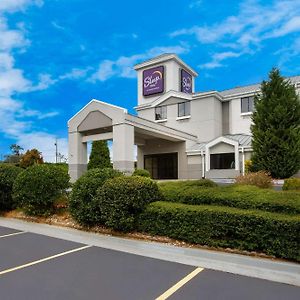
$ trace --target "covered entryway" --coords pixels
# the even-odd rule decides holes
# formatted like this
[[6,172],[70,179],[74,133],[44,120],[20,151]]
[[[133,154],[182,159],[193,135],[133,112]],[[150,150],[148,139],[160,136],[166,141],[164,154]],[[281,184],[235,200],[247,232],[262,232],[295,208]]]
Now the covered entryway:
[[164,154],[144,155],[144,168],[149,171],[152,178],[155,179],[178,179],[178,153],[168,153]]
[[[138,168],[144,168],[145,155],[152,155],[152,158],[148,160],[147,164],[151,164],[150,168],[154,178],[173,179],[178,178],[180,166],[184,166],[186,144],[194,144],[198,141],[196,136],[158,124],[154,122],[128,114],[126,109],[96,100],[92,100],[68,122],[69,140],[69,173],[73,182],[82,175],[87,169],[87,142],[98,140],[112,140],[113,144],[113,167],[127,174],[131,174],[134,170],[134,145],[138,145]],[[180,152],[180,157],[176,155]]]

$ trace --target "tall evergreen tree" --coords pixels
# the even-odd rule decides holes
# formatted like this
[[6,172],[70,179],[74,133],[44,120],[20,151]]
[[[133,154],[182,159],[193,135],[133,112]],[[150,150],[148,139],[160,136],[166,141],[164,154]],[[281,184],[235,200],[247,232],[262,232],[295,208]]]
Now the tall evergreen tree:
[[255,110],[252,117],[253,124],[251,128],[253,139],[252,143],[253,151],[252,161],[254,170],[264,170],[269,172],[273,178],[286,178],[291,176],[297,172],[300,168],[300,100],[296,93],[295,88],[292,84],[281,76],[279,70],[274,67],[269,74],[269,80],[261,82],[261,93],[255,97]]
[[100,168],[104,168],[111,167],[110,156],[109,150],[106,141],[93,141],[92,146],[91,152],[88,165],[88,169]]

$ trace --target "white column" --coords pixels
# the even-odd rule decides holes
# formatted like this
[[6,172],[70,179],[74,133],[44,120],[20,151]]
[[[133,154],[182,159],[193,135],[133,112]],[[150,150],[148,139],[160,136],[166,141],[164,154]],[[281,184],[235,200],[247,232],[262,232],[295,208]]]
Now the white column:
[[77,132],[72,132],[74,133],[69,133],[68,140],[68,148],[69,174],[71,178],[71,182],[73,182],[77,180],[87,169],[87,143],[82,142],[82,136],[81,134]]
[[118,169],[126,174],[131,174],[134,170],[134,128],[132,125],[124,124],[119,124],[117,125],[113,125],[113,165],[114,169]]

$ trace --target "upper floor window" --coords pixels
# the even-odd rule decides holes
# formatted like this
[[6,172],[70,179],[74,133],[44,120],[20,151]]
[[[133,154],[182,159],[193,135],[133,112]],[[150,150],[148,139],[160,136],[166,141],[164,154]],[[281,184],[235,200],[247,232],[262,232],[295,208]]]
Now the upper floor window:
[[183,102],[178,104],[178,117],[189,116],[190,116],[190,101],[186,101],[188,102]]
[[155,107],[155,120],[166,120],[167,118],[167,106],[158,106],[160,107]]
[[245,97],[241,98],[241,113],[244,113],[253,112],[254,108],[254,96],[249,96],[251,97]]

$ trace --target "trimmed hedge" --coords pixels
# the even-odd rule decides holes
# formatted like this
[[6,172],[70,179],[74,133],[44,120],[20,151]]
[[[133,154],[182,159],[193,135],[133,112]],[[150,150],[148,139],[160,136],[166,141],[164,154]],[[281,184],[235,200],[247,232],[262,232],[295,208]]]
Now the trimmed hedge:
[[54,202],[63,194],[64,194],[69,186],[69,175],[64,172],[60,167],[46,165],[40,164],[42,165],[35,165],[26,169],[18,175],[13,185],[13,198],[19,208],[23,208],[26,214],[31,215],[48,215],[54,212]]
[[285,180],[284,179],[284,184],[282,188],[284,190],[300,190],[300,178],[290,178]]
[[144,169],[135,169],[135,170],[132,175],[132,176],[136,176],[149,177],[149,178],[151,177],[149,171]]
[[13,184],[17,177],[19,173],[20,173],[24,170],[21,168],[17,167],[13,165],[5,164],[0,164],[0,210],[10,210],[14,208],[15,207],[15,203],[13,202],[12,195]]
[[209,205],[217,205],[247,209],[257,209],[265,211],[292,214],[300,214],[300,194],[296,192],[292,192],[268,190],[264,190],[254,186],[234,185],[223,187],[205,188],[194,186],[182,185],[176,182],[170,182],[159,184],[159,186],[164,198],[162,200],[166,201],[196,205],[202,204]]
[[163,202],[156,202],[150,204],[140,216],[139,221],[139,230],[154,235],[166,236],[192,243],[217,247],[227,247],[251,251],[258,251],[278,257],[300,261],[300,216],[292,216],[252,210],[242,210],[234,208],[223,207],[217,206],[191,205]]
[[120,177],[109,180],[97,191],[97,196],[95,197],[95,201],[101,214],[102,223],[111,228],[121,231],[129,231],[136,228],[136,218],[145,208],[148,203],[159,200],[160,195],[157,183],[149,178],[138,176],[132,176],[130,177]]
[[69,199],[69,206],[70,212],[72,216],[79,224],[89,226],[94,225],[97,221],[99,215],[99,211],[95,207],[93,202],[93,198],[96,194],[97,189],[103,185],[106,180],[113,178],[122,176],[123,174],[120,172],[111,168],[95,168],[90,170],[89,170],[80,177],[74,184],[72,188]]

